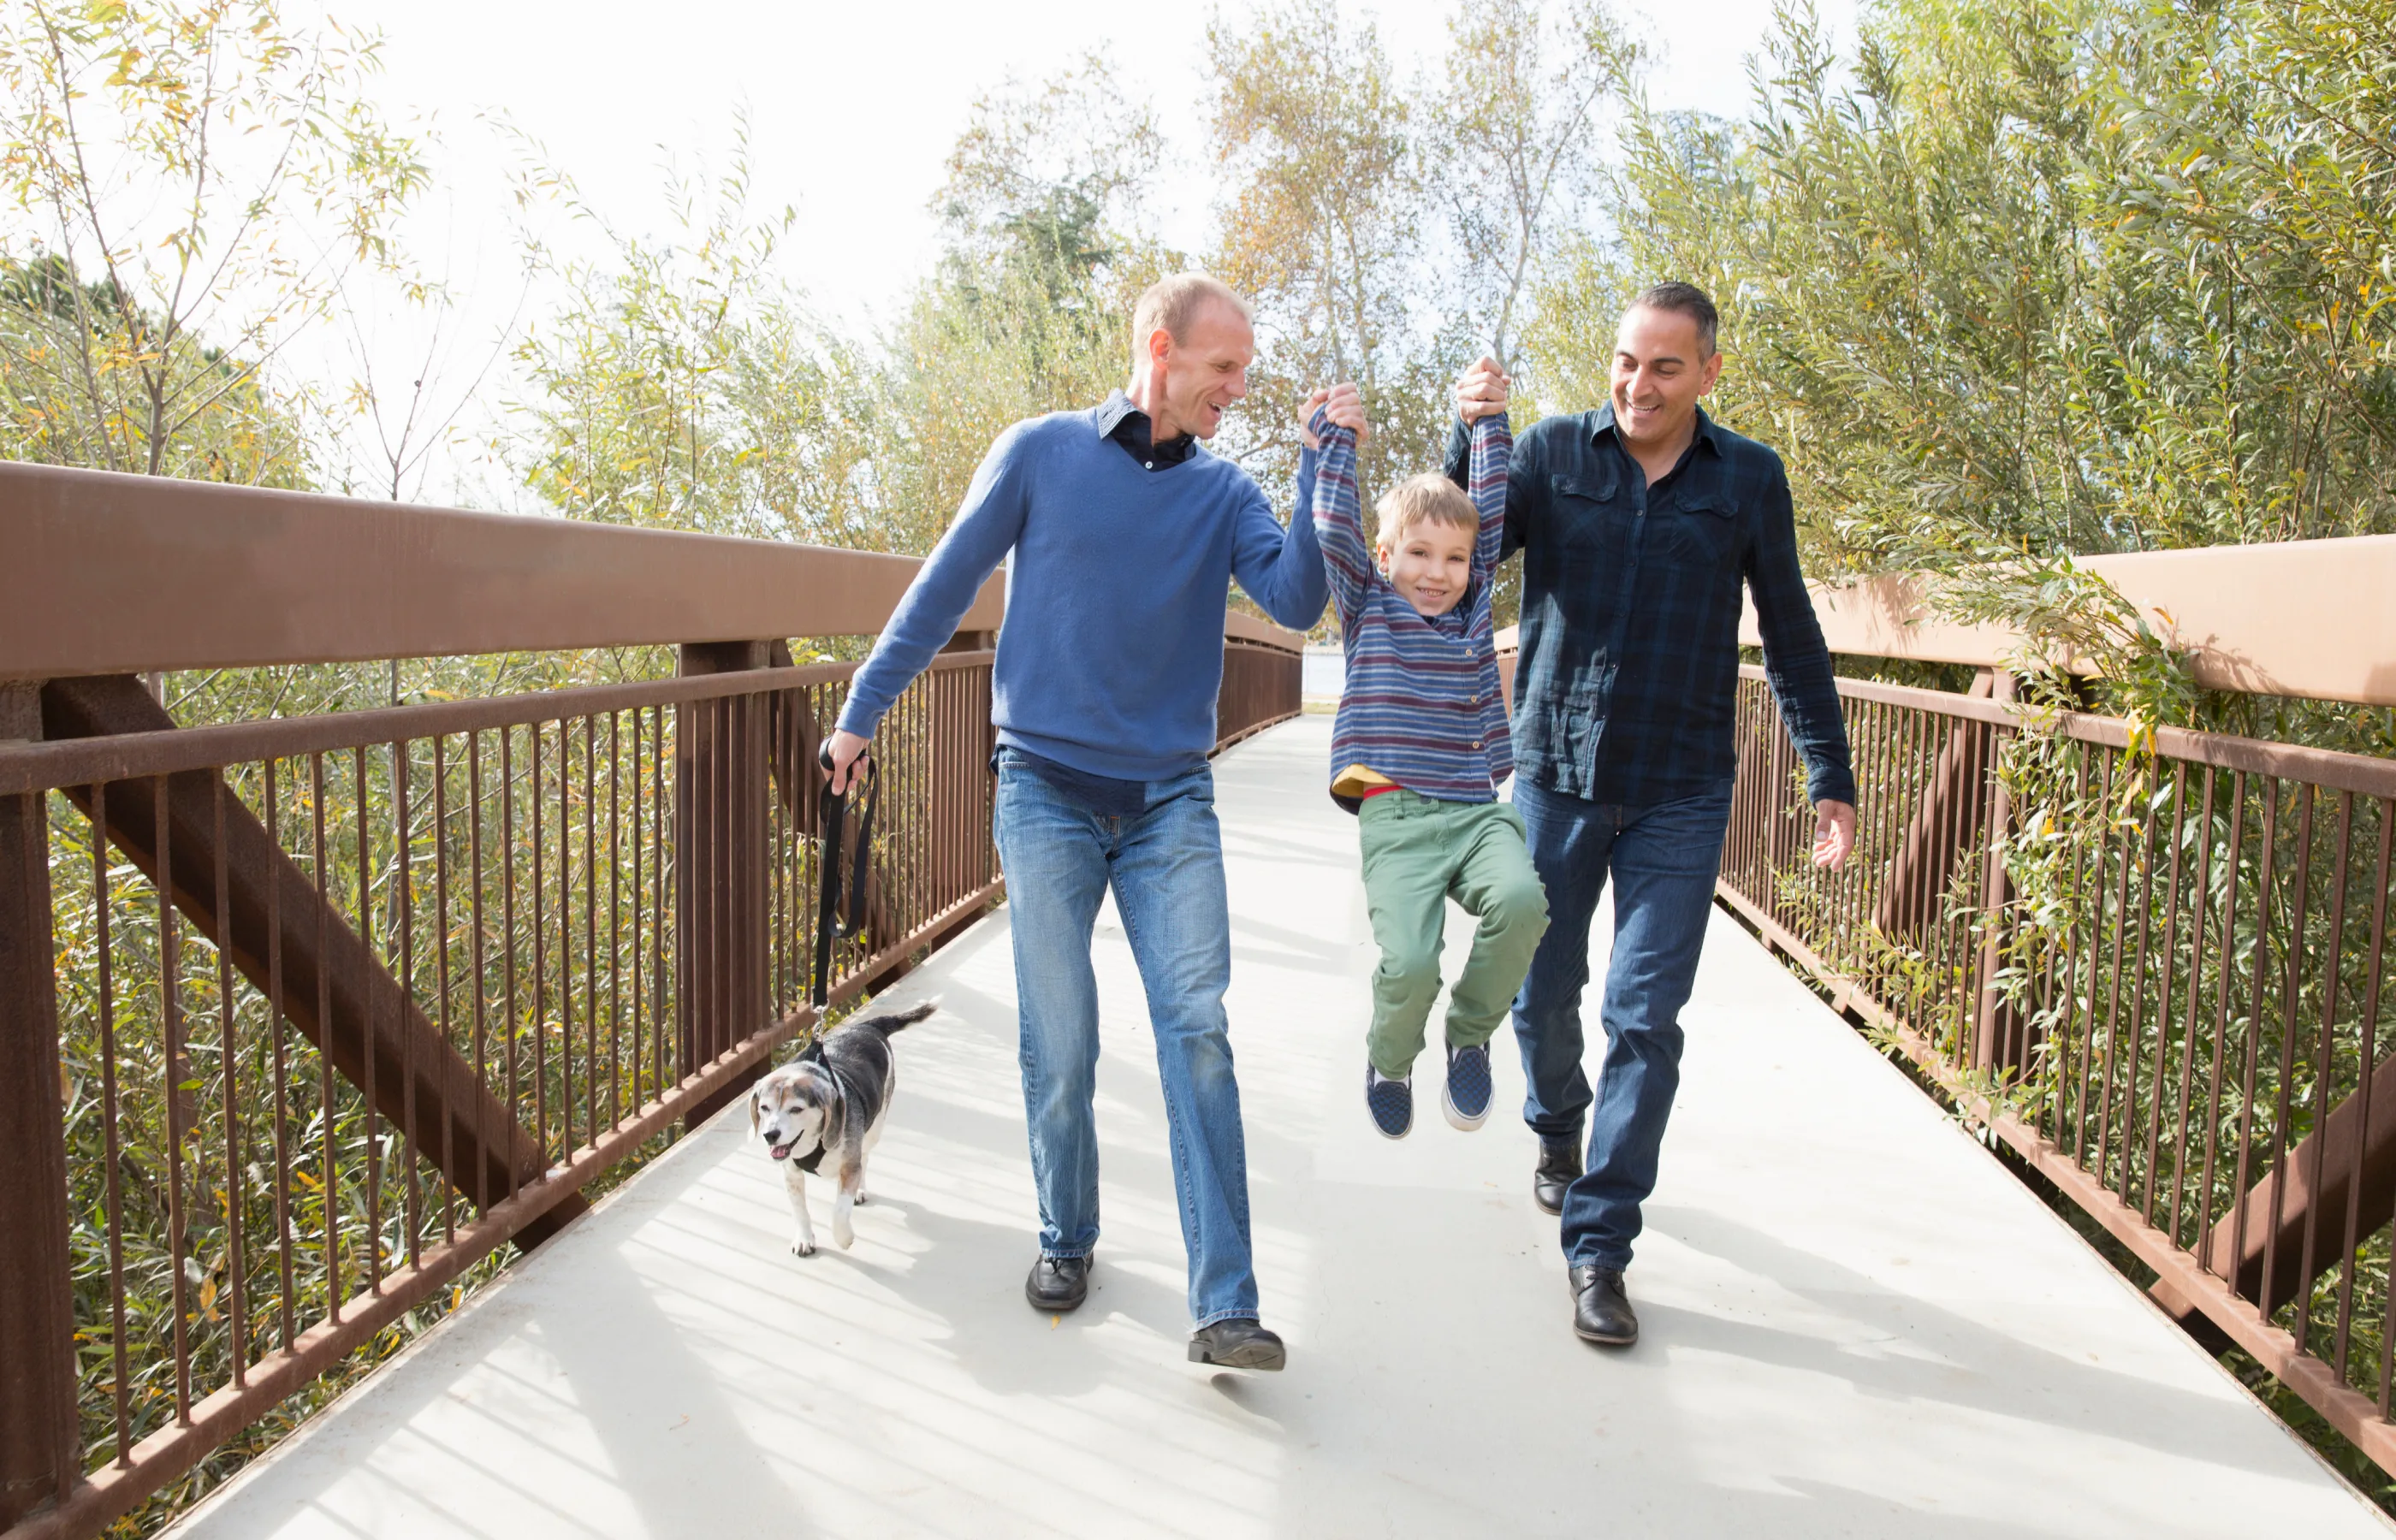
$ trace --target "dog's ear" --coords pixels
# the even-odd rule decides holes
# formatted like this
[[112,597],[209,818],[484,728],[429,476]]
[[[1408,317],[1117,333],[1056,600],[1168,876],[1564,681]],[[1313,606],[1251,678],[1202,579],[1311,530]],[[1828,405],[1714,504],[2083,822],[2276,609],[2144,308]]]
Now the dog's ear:
[[835,1142],[842,1107],[842,1098],[837,1082],[816,1065],[804,1065],[792,1082],[793,1094],[802,1105],[819,1115],[818,1136],[827,1146]]
[[752,1135],[758,1132],[761,1116],[761,1098],[765,1082],[762,1079],[752,1085],[749,1096],[749,1109]]
[[838,1082],[828,1075],[821,1078],[821,1086],[815,1099],[821,1117],[819,1135],[821,1144],[827,1148],[836,1147],[842,1139],[845,1118],[845,1102]]

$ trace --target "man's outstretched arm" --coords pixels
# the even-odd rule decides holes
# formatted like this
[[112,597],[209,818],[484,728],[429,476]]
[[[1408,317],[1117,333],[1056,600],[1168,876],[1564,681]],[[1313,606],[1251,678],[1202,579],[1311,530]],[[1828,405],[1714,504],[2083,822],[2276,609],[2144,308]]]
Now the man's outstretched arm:
[[[1307,631],[1319,619],[1329,598],[1330,583],[1311,503],[1323,488],[1301,480],[1296,511],[1285,529],[1261,494],[1239,514],[1233,538],[1233,575],[1243,590],[1279,624],[1293,630]],[[1318,418],[1350,430],[1360,438],[1368,431],[1360,392],[1351,382],[1315,391],[1299,408],[1301,433],[1310,451],[1320,448],[1315,425]]]
[[1242,589],[1276,622],[1294,631],[1307,631],[1320,618],[1328,598],[1326,573],[1312,518],[1294,516],[1285,527],[1260,491],[1237,515],[1232,555],[1233,576]]
[[826,742],[832,790],[845,791],[853,777],[853,767],[885,713],[952,635],[983,585],[1014,545],[1024,524],[1026,479],[1019,465],[1019,429],[1002,433],[978,470],[957,516],[906,591],[866,663],[857,671],[836,728]]

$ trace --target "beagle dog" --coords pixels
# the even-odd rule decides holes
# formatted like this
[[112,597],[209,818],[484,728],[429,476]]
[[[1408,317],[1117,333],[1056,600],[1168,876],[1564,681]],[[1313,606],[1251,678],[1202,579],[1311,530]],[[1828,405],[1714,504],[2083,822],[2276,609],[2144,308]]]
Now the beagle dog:
[[938,1002],[926,1002],[906,1011],[856,1018],[823,1035],[793,1060],[769,1072],[753,1086],[750,1097],[752,1133],[763,1141],[771,1159],[781,1165],[796,1225],[790,1250],[801,1257],[814,1255],[816,1246],[805,1192],[806,1178],[831,1158],[837,1189],[832,1227],[835,1243],[845,1250],[852,1246],[851,1209],[866,1200],[862,1186],[864,1160],[878,1139],[895,1088],[895,1057],[888,1040],[892,1034],[934,1014]]

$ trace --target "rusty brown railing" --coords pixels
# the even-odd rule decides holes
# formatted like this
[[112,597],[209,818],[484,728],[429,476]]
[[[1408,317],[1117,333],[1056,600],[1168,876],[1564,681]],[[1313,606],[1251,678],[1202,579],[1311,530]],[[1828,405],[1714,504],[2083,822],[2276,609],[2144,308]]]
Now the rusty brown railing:
[[1218,751],[1302,712],[1302,635],[1234,612],[1227,614],[1224,672],[1218,703]]
[[[821,845],[813,761],[856,665],[793,666],[779,637],[846,633],[880,624],[914,566],[898,559],[0,465],[0,548],[39,558],[0,580],[11,596],[51,595],[0,615],[0,1520],[8,1540],[100,1533],[256,1426],[396,1346],[403,1323],[490,1273],[503,1244],[536,1245],[585,1207],[584,1188],[735,1097],[777,1047],[807,1031]],[[883,774],[866,927],[834,955],[833,1007],[880,987],[1000,897],[987,776],[994,584],[948,652],[898,701],[876,738]],[[70,676],[57,627],[101,634],[111,615],[142,632],[104,656],[112,671],[635,644],[680,644],[678,678],[197,728],[178,727],[130,671]],[[1298,710],[1298,638],[1229,616],[1219,729],[1228,745]],[[224,569],[197,589],[166,583],[178,564]]]
[[[2396,1063],[2389,934],[2396,762],[2163,728],[2148,751],[2121,722],[2083,715],[2036,721],[1986,676],[1973,697],[1842,679],[1863,815],[1857,858],[1839,875],[1814,870],[1802,771],[1759,669],[1744,668],[1739,706],[1740,771],[1718,891],[1723,900],[2089,1215],[2158,1275],[2151,1294],[2203,1341],[2243,1348],[2377,1463],[2395,1474],[2396,1298],[2389,1290],[2389,1223],[2396,1207]],[[2012,753],[2023,733],[2040,733],[2037,755]]]

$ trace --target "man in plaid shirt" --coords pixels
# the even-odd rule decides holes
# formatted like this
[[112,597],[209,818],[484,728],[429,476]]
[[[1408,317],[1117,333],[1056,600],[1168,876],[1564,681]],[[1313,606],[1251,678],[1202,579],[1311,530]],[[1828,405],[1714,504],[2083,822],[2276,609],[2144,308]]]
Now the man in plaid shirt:
[[[1855,839],[1854,783],[1830,662],[1799,568],[1789,482],[1774,452],[1718,425],[1698,405],[1720,374],[1715,306],[1696,286],[1672,282],[1645,290],[1622,316],[1615,344],[1610,404],[1593,412],[1545,418],[1522,434],[1509,470],[1505,549],[1524,555],[1515,710],[1515,793],[1551,916],[1513,1011],[1528,1086],[1524,1117],[1542,1141],[1534,1198],[1561,1219],[1578,1336],[1608,1346],[1635,1342],[1638,1324],[1623,1284],[1676,1088],[1683,1038],[1678,1016],[1693,987],[1730,808],[1742,589],[1753,596],[1772,688],[1808,772],[1817,819],[1815,862],[1842,866]],[[1617,928],[1601,1014],[1609,1042],[1595,1096],[1584,1073],[1580,995],[1588,980],[1589,923],[1610,876]],[[1466,418],[1506,404],[1508,378],[1485,357],[1458,385]],[[1470,436],[1462,419],[1452,429],[1446,471],[1463,484]],[[1590,1113],[1585,1168],[1580,1129]]]

